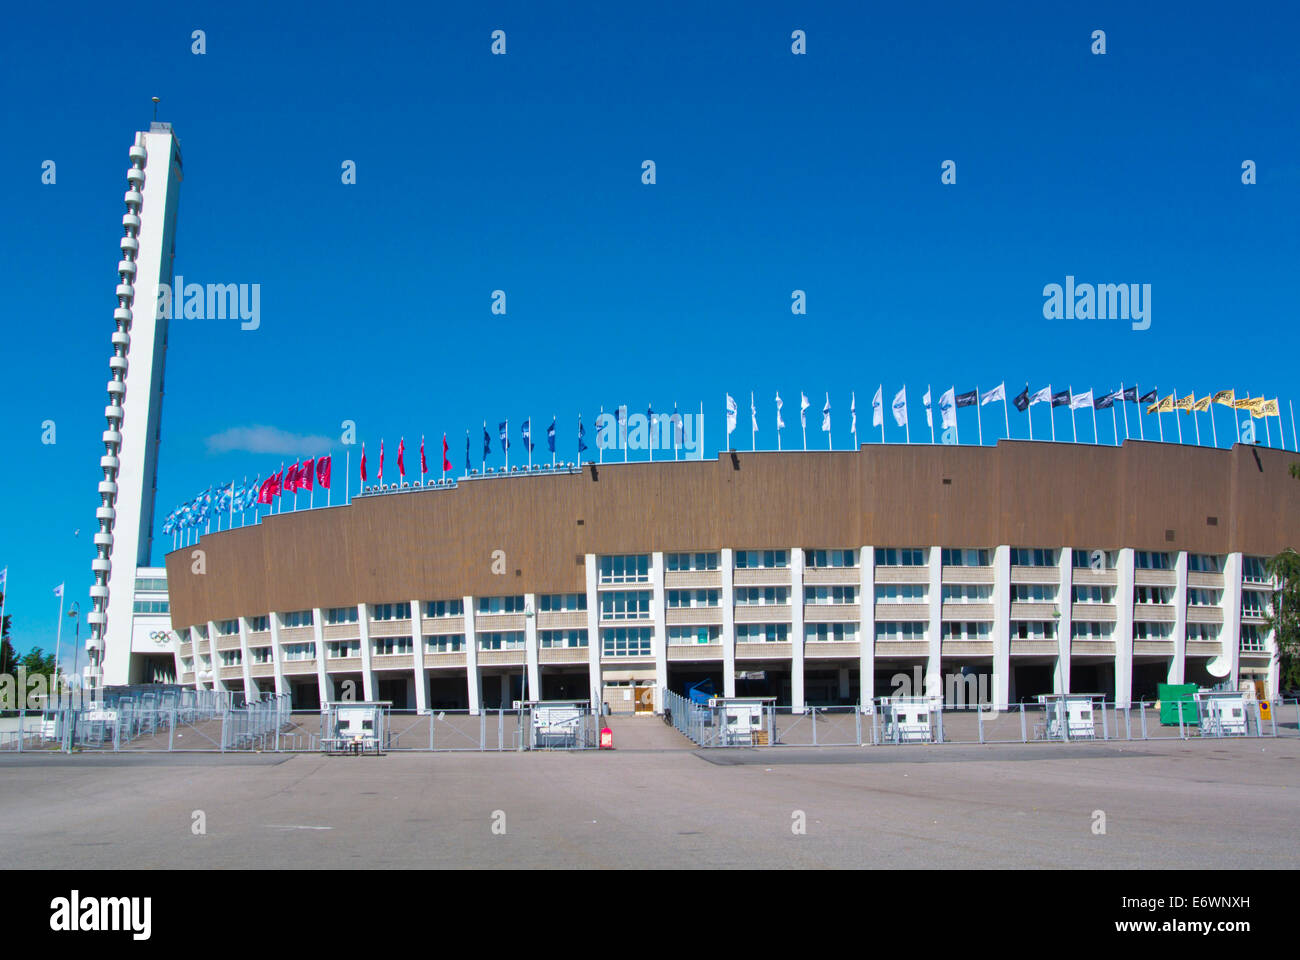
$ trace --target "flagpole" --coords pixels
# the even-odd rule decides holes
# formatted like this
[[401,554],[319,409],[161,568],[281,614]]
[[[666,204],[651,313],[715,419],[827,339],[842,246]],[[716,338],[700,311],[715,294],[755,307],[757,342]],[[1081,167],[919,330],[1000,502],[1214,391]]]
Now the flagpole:
[[754,403],[754,394],[751,390],[751,451],[756,451],[756,409]]
[[[882,446],[885,442],[885,416],[883,410],[883,383],[878,388],[878,393],[880,397],[881,427],[881,440]],[[873,403],[873,417],[875,408]]]
[[[1191,410],[1194,420],[1196,443],[1199,447],[1201,443],[1199,432],[1199,419],[1197,415],[1197,411],[1193,408]],[[1195,399],[1193,392],[1192,398]]]
[[1234,404],[1230,407],[1234,420],[1236,431],[1237,442],[1239,445],[1241,441],[1240,430],[1240,421],[1237,414],[1237,407],[1235,406],[1236,396],[1236,392],[1234,387],[1233,396]]
[[1073,438],[1072,442],[1077,444],[1077,419],[1075,411],[1072,389],[1072,385],[1067,387],[1067,392],[1069,397],[1072,423],[1072,432]]
[[[1112,413],[1112,429],[1115,445],[1119,446],[1117,419],[1115,412],[1115,404],[1113,400],[1111,405]],[[1125,403],[1123,382],[1121,380],[1121,387],[1119,393],[1119,404]],[[1126,416],[1126,440],[1127,438],[1127,414]]]
[[620,424],[622,432],[622,442],[625,456],[624,458],[625,464],[629,458],[627,436],[628,429],[627,422],[628,413],[626,407],[622,407],[620,420]]
[[1214,408],[1216,405],[1213,399],[1213,394],[1211,394],[1211,402],[1209,406],[1209,411],[1211,414],[1212,436],[1214,447],[1218,450],[1217,433],[1217,427],[1214,415]]
[[981,400],[982,398],[979,386],[977,383],[976,390],[977,423],[978,433],[979,445],[983,446],[982,435],[982,414],[981,409],[982,405]]
[[1028,383],[1026,386],[1027,405],[1025,411],[1027,416],[1029,436],[1030,441],[1034,440],[1032,428],[1032,409],[1033,403],[1032,399],[1028,399],[1027,390]]
[[1267,414],[1261,419],[1265,419],[1267,445],[1271,448],[1272,447],[1271,440],[1271,429],[1268,420]]
[[228,530],[233,528],[233,516],[234,494],[235,486],[232,479],[231,486],[231,494]]
[[1091,405],[1092,409],[1092,416],[1094,428],[1094,446],[1099,444],[1097,420],[1096,415],[1096,402],[1095,389],[1094,387],[1093,396],[1093,401]]
[[1009,411],[1007,401],[1005,394],[1005,381],[1003,381],[1003,394],[1002,399],[1004,406],[1004,423],[1006,430],[1006,437],[1010,440],[1009,417]]
[[855,392],[851,392],[851,412],[853,429],[854,445],[854,449],[856,452],[859,448],[858,434],[856,427],[856,399]]
[[[1139,420],[1140,440],[1145,440],[1144,431],[1140,384],[1135,383],[1135,394],[1137,398],[1137,412]],[[1126,412],[1126,439],[1128,439],[1127,414]]]
[[1177,427],[1177,431],[1180,445],[1184,442],[1181,427],[1181,420],[1177,415],[1180,409],[1177,405],[1178,403],[1178,398],[1175,390],[1173,393],[1174,403],[1174,410]]
[[[828,421],[827,425],[828,443],[828,451],[832,450],[832,433],[829,422],[829,414],[826,415]],[[829,407],[829,396],[827,392],[826,397],[826,403]]]
[[906,441],[910,446],[910,416],[906,416],[907,411],[906,406],[906,384],[904,384],[903,392],[904,398],[905,420],[905,437]]
[[[59,658],[61,643],[61,630],[63,613],[64,595],[66,592],[66,582],[60,585],[59,594],[60,603],[59,607],[58,622],[56,628],[56,648],[54,674],[52,680],[56,685],[59,671]],[[47,708],[49,704],[47,695]]]
[[701,400],[700,407],[700,419],[699,423],[700,445],[700,459],[703,460],[704,454],[703,436],[704,434],[704,410],[703,403]]
[[1293,402],[1289,399],[1288,403],[1293,429],[1293,452],[1300,452],[1300,445],[1297,444],[1296,428],[1295,423]]
[[[552,429],[555,428],[558,422],[558,415],[553,414],[553,420]],[[552,466],[554,467],[556,458],[555,451],[556,450],[552,449]]]
[[926,399],[924,403],[926,407],[927,419],[931,435],[931,444],[935,444],[935,437],[933,423],[934,399],[932,393],[932,385],[927,383],[927,390]]

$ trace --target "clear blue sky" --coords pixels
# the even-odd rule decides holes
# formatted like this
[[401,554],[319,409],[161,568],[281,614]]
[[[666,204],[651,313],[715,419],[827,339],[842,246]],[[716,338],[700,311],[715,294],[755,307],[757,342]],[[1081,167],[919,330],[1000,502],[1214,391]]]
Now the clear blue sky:
[[[127,146],[150,119],[152,94],[181,139],[185,162],[175,265],[188,281],[262,284],[261,329],[243,333],[235,321],[172,322],[157,517],[211,483],[277,469],[280,452],[213,451],[211,437],[254,426],[335,439],[348,418],[369,448],[448,433],[459,468],[466,429],[508,418],[533,417],[539,446],[552,413],[560,415],[561,456],[572,459],[577,414],[591,427],[599,407],[706,409],[710,456],[723,438],[723,395],[741,401],[737,447],[748,448],[748,395],[759,398],[760,446],[775,447],[773,393],[786,399],[784,446],[798,446],[798,395],[811,397],[809,447],[825,447],[818,411],[830,391],[837,448],[847,449],[849,391],[856,391],[864,442],[875,388],[909,386],[914,440],[928,439],[919,394],[997,385],[1109,390],[1124,382],[1199,394],[1224,387],[1283,400],[1300,400],[1295,369],[1300,141],[1296,121],[1298,11],[1294,3],[1259,3],[1235,13],[1213,4],[905,4],[869,9],[860,4],[538,4],[386,5],[226,3],[193,7],[141,2],[129,21],[120,7],[23,4],[11,11],[3,37],[8,303],[0,540],[18,649],[53,646],[59,581],[86,611]],[[1122,321],[1044,320],[1042,288],[1071,274],[1081,282],[1151,283],[1152,328],[1138,333]],[[489,54],[491,30],[507,31],[507,56]],[[489,313],[492,290],[507,291],[507,316]],[[792,290],[807,291],[807,316],[791,316]],[[975,439],[974,411],[961,410],[962,442]],[[807,56],[790,53],[793,29],[807,31]],[[1001,408],[988,408],[986,440],[1000,433]],[[1092,30],[1106,30],[1107,54],[1090,54]],[[957,162],[957,184],[940,184],[942,161]],[[1258,184],[1241,184],[1242,161],[1256,161]],[[41,184],[42,161],[57,162],[57,184]],[[191,54],[192,30],[206,30],[206,54]],[[357,185],[340,183],[343,161],[356,161]],[[1048,433],[1047,409],[1034,407],[1036,437]],[[657,184],[640,183],[645,159],[657,163]],[[44,420],[56,421],[57,443],[41,444]],[[1025,416],[1011,412],[1013,436],[1026,436]],[[1232,422],[1220,407],[1220,440]]]

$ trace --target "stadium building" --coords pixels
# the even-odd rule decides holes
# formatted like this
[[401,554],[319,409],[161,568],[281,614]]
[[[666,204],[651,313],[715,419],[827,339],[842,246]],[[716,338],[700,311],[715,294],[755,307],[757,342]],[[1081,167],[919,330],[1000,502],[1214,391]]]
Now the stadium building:
[[1277,693],[1278,666],[1266,619],[1272,591],[1264,560],[1300,539],[1300,484],[1288,474],[1294,453],[1239,444],[1230,450],[1136,441],[1116,447],[1002,440],[995,446],[867,445],[854,452],[729,452],[712,461],[599,464],[373,490],[346,505],[266,516],[258,524],[208,535],[166,557],[176,674],[187,685],[253,694],[290,692],[296,707],[347,697],[392,701],[396,709],[489,709],[518,700],[592,697],[617,712],[660,710],[661,692],[708,678],[725,695],[763,695],[789,706],[863,703],[897,691],[900,675],[933,685],[953,676],[986,676],[987,701],[999,706],[1049,692],[1097,692],[1122,704],[1155,697],[1158,682],[1247,685],[1270,697]]

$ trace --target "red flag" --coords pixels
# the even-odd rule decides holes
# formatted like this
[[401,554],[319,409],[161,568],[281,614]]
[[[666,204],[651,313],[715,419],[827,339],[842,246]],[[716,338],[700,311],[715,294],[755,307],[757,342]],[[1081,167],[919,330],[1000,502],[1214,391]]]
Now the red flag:
[[301,489],[309,491],[313,489],[314,468],[315,464],[314,459],[310,458],[303,462],[302,467],[298,474],[297,481],[297,489]]
[[323,489],[330,489],[331,471],[331,466],[332,456],[326,456],[317,459],[316,464],[316,476],[317,482]]
[[366,463],[366,457],[364,444],[363,442],[362,447],[360,465],[360,478],[363,483],[367,480]]
[[381,449],[377,477],[378,482],[382,483],[383,475],[384,451],[384,443],[381,438]]
[[282,487],[284,492],[296,491],[298,488],[298,474],[299,464],[293,464],[284,471],[283,476]]
[[399,448],[397,456],[397,463],[399,471],[399,478],[404,478],[405,474],[404,465],[404,437],[399,440]]
[[442,446],[443,450],[443,462],[442,469],[444,473],[450,471],[452,468],[447,456],[448,452],[448,445],[445,432],[444,434]]
[[281,476],[278,472],[267,478],[261,485],[257,501],[260,504],[271,504],[273,497],[279,493]]
[[422,435],[420,449],[420,471],[422,476],[427,473],[427,463],[425,455],[425,447],[424,438]]

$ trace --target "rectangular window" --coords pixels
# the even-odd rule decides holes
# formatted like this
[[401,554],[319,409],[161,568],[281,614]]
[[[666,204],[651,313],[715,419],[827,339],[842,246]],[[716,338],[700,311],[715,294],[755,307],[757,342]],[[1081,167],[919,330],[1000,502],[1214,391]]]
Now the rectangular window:
[[1084,585],[1074,585],[1072,589],[1072,599],[1075,604],[1113,604],[1116,588],[1111,586],[1095,585],[1088,586]]
[[928,563],[926,550],[922,548],[875,548],[875,565],[880,566],[924,566]]
[[1057,565],[1057,554],[1055,550],[1047,548],[1011,548],[1011,566],[1043,567]]
[[858,550],[819,550],[805,550],[805,560],[806,566],[813,569],[834,568],[855,568],[858,564]]
[[1168,570],[1172,568],[1170,554],[1166,552],[1136,551],[1134,561],[1136,569]]
[[1147,605],[1154,604],[1168,604],[1172,602],[1174,588],[1170,587],[1137,586],[1134,590],[1134,603]]
[[1194,572],[1208,572],[1217,573],[1222,572],[1222,557],[1217,555],[1188,554],[1188,570]]
[[168,590],[166,577],[162,578],[136,578],[135,583],[135,590],[138,592],[165,592]]
[[217,622],[217,631],[218,635],[225,636],[237,635],[239,631],[238,623],[238,619],[230,619]]
[[700,552],[696,553],[670,553],[666,555],[665,561],[666,569],[670,571],[710,571],[719,569],[719,554],[715,552]]
[[668,628],[668,641],[670,645],[685,645],[711,643],[718,642],[720,638],[720,627],[716,625],[710,626],[676,626]]
[[373,653],[377,655],[409,655],[413,653],[413,638],[409,636],[397,637],[373,638],[372,643]]
[[569,593],[566,594],[541,595],[539,599],[539,610],[545,612],[575,612],[587,610],[587,595],[583,593]]
[[649,619],[650,615],[651,591],[607,591],[600,594],[601,618],[611,620],[626,620]]
[[735,590],[736,606],[773,605],[784,605],[790,602],[789,587],[740,587]]
[[1111,640],[1114,624],[1110,622],[1099,622],[1073,621],[1071,627],[1071,636],[1076,639],[1089,640]]
[[736,551],[735,556],[735,568],[740,569],[776,569],[787,568],[789,564],[788,551],[784,550],[764,550],[760,551]]
[[1022,620],[1011,622],[1011,636],[1017,639],[1034,641],[1053,640],[1056,635],[1056,623],[1052,621],[1027,621]]
[[1220,639],[1221,624],[1188,624],[1186,636],[1189,641],[1216,642]]
[[138,599],[133,601],[133,612],[137,613],[154,614],[160,614],[169,613],[169,600],[140,600]]
[[927,639],[928,621],[889,621],[876,623],[876,641],[923,641]]
[[[316,659],[316,647],[314,642],[283,645],[282,649],[284,661],[293,661],[312,660]],[[356,644],[357,655],[359,655],[359,640],[351,642]]]
[[1073,549],[1072,554],[1072,566],[1077,569],[1111,570],[1116,568],[1118,559],[1118,553],[1113,551]]
[[1165,640],[1171,638],[1173,624],[1167,623],[1155,623],[1139,621],[1134,623],[1134,639],[1147,640]]
[[648,627],[622,627],[601,630],[602,655],[614,657],[648,657],[652,655],[652,643],[653,629]]
[[525,633],[521,631],[505,631],[503,632],[487,632],[477,634],[478,644],[478,650],[483,651],[510,650],[523,650],[526,646]]
[[461,634],[450,634],[446,635],[425,636],[425,651],[432,654],[437,653],[456,653],[465,651],[465,636]]
[[991,552],[987,549],[973,549],[943,548],[941,556],[941,561],[944,566],[974,566],[985,567],[991,564]]
[[719,605],[720,599],[720,589],[682,589],[666,591],[666,605],[670,608],[715,607]]
[[464,612],[464,602],[462,598],[448,600],[426,601],[424,615],[429,618],[443,618],[463,616]]
[[1205,588],[1189,588],[1187,592],[1187,600],[1188,606],[1217,606],[1221,603],[1222,591]]
[[271,647],[250,647],[250,656],[252,664],[269,664],[273,662],[273,652]]
[[836,623],[832,624],[805,624],[805,639],[809,642],[855,642],[858,638],[857,630],[859,625],[852,623]]
[[313,611],[309,609],[281,614],[281,620],[283,628],[290,628],[307,626],[311,626],[314,622]]
[[1264,557],[1243,557],[1242,582],[1266,583],[1271,580],[1267,572]]
[[482,597],[477,598],[476,608],[478,613],[485,614],[508,614],[525,612],[524,595],[515,595],[513,596]]
[[350,639],[350,640],[330,641],[326,642],[326,657],[332,659],[361,657],[360,639]]
[[250,632],[264,632],[269,631],[270,627],[269,622],[269,615],[262,615],[248,618],[248,628]]
[[1255,617],[1260,618],[1268,616],[1270,608],[1269,598],[1268,594],[1259,591],[1249,590],[1243,590],[1241,596],[1241,616],[1246,617]]
[[571,648],[586,648],[588,644],[588,631],[584,629],[575,629],[571,630],[542,630],[538,632],[539,646],[544,649]]
[[371,605],[371,620],[375,622],[410,619],[410,602],[400,602],[398,603],[383,603]]
[[618,556],[603,556],[599,558],[598,566],[601,583],[649,582],[649,555],[620,555]]
[[782,623],[774,624],[735,624],[736,642],[787,642],[789,638],[789,625]]
[[349,607],[342,607],[328,608],[325,613],[325,622],[329,625],[335,625],[357,623],[359,615],[357,606],[351,606]]
[[990,636],[991,623],[984,621],[965,622],[961,621],[944,621],[942,625],[942,638],[946,640],[988,640]]
[[878,584],[875,588],[875,598],[878,603],[918,603],[926,601],[928,594],[928,586],[924,584]]
[[987,603],[992,601],[993,586],[989,584],[959,584],[957,585],[943,585],[942,590],[942,599],[944,603]]
[[1059,590],[1057,586],[1041,584],[1011,584],[1011,601],[1018,602],[1055,603]]
[[242,666],[242,651],[238,649],[219,651],[219,659],[221,667]]
[[855,604],[858,598],[858,588],[854,586],[810,586],[805,588],[805,603],[810,604],[840,605]]
[[1240,635],[1240,650],[1247,652],[1265,652],[1267,648],[1267,631],[1257,625],[1242,625]]

